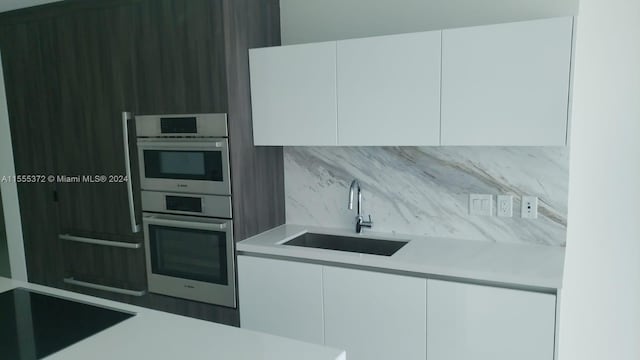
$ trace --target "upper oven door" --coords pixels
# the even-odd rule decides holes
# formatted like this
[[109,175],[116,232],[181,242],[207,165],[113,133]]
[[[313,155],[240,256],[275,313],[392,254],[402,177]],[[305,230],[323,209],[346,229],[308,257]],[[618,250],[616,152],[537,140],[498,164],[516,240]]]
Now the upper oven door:
[[139,155],[141,186],[143,190],[222,195],[231,195],[231,190],[229,168],[228,142],[226,138],[195,139],[191,138],[173,139],[155,139],[139,138],[137,143]]

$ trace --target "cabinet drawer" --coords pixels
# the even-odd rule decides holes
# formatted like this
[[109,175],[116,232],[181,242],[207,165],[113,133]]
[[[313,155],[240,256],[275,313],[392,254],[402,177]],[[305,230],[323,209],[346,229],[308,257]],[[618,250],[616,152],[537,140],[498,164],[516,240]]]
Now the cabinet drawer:
[[[133,249],[118,247],[82,243],[71,241],[62,241],[65,267],[65,279],[71,279],[96,285],[134,291],[140,291],[146,289],[146,274],[144,252],[143,248]],[[73,285],[74,291],[79,290],[82,286]]]
[[426,356],[426,279],[367,271],[323,266],[325,335],[325,345],[346,350],[348,359],[355,360],[399,359],[408,360],[424,360]]
[[314,343],[324,344],[322,299],[322,266],[288,261],[267,259],[240,255],[238,260],[239,298],[241,327],[254,330]]
[[435,280],[428,280],[427,292],[428,296],[427,303],[427,360],[466,360],[470,359],[485,360],[553,360],[554,354],[556,295]]

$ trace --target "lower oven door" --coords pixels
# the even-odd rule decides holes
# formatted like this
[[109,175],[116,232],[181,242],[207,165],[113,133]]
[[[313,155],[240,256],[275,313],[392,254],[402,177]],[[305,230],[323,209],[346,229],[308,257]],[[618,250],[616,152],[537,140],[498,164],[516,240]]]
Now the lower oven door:
[[230,307],[236,307],[234,248],[232,229],[232,221],[228,220],[171,215],[164,215],[145,213],[143,218],[145,241],[147,252],[146,258],[148,286],[150,292]]

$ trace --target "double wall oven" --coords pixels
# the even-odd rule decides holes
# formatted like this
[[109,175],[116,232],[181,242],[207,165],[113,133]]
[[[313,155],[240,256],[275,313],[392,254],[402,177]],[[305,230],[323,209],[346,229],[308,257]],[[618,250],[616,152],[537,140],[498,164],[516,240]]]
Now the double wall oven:
[[225,114],[135,116],[142,193],[143,225],[147,254],[146,259],[148,286],[150,292],[183,298],[230,307],[236,307],[234,248],[229,163],[227,119]]

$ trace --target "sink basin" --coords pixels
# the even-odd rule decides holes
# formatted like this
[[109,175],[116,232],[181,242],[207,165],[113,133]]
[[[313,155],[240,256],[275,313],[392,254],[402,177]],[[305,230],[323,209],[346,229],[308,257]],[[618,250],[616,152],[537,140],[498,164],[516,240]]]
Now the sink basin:
[[386,256],[391,256],[409,242],[405,241],[395,241],[344,236],[310,233],[306,233],[282,244],[287,245],[304,247],[325,249]]

